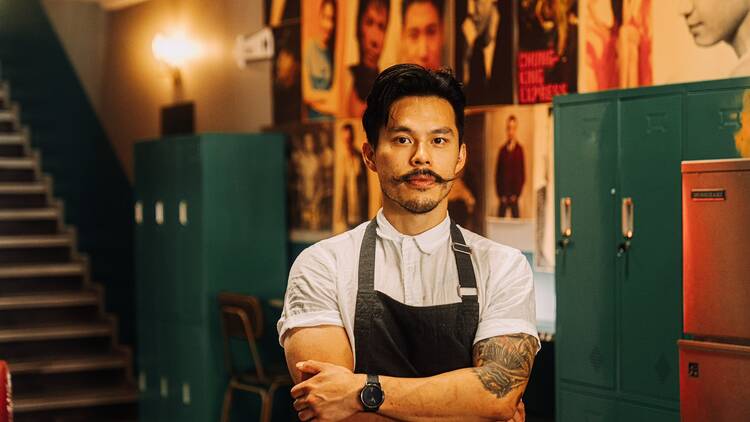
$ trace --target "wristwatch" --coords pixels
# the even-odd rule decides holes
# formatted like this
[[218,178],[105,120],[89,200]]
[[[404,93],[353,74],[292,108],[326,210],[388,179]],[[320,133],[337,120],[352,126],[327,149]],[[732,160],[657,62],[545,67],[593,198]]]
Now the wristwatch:
[[377,412],[384,401],[384,393],[380,384],[378,375],[368,374],[366,383],[360,393],[360,401],[365,412]]

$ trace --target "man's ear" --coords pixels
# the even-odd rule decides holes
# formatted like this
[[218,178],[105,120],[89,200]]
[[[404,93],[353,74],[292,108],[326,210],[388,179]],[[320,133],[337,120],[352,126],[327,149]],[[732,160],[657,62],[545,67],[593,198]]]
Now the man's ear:
[[462,171],[465,166],[467,157],[467,147],[466,143],[461,143],[459,150],[458,158],[455,169],[454,174],[458,174]]
[[374,159],[375,152],[373,146],[368,142],[364,142],[362,146],[362,156],[365,163],[368,168],[373,172],[377,172],[377,168]]

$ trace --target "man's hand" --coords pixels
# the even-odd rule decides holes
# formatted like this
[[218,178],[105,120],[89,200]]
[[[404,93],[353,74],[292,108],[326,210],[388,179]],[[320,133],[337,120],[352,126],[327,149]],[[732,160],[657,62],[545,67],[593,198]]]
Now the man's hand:
[[355,374],[347,368],[328,363],[309,360],[297,363],[296,367],[302,374],[311,377],[292,388],[291,394],[294,399],[294,407],[301,421],[315,420],[320,421],[338,421],[353,415],[362,410],[358,399],[359,393],[366,381],[366,375],[360,374]]

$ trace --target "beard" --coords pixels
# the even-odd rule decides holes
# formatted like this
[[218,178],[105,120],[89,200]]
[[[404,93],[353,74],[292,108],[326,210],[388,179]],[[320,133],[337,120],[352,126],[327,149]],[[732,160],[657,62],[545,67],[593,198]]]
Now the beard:
[[423,198],[413,199],[408,199],[398,198],[398,195],[394,192],[390,192],[390,189],[382,189],[383,195],[400,206],[407,211],[414,214],[425,214],[430,212],[436,208],[448,195],[452,186],[452,183],[444,185],[448,188],[442,193],[438,199]]

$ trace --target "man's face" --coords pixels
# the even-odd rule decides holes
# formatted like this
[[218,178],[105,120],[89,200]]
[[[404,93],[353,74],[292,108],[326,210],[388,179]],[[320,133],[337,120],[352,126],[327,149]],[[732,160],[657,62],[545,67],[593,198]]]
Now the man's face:
[[334,9],[333,5],[329,2],[325,2],[321,8],[320,24],[321,32],[321,40],[324,44],[328,43],[333,33],[334,23],[335,18],[334,13]]
[[403,30],[402,36],[404,40],[403,45],[403,61],[407,63],[415,63],[430,69],[436,69],[442,66],[441,57],[443,44],[442,25],[439,12],[433,2],[425,1],[411,4],[406,10],[404,17]]
[[488,26],[491,18],[494,5],[494,0],[469,0],[467,4],[467,10],[468,14],[474,22],[478,33],[482,33]]
[[722,41],[731,41],[734,37],[739,26],[746,17],[750,8],[747,0],[723,0],[719,3],[712,0],[678,0],[680,11],[685,17],[687,26],[697,45],[702,46],[710,46]]
[[376,152],[365,161],[371,169],[377,172],[384,196],[383,200],[397,204],[407,211],[418,214],[431,211],[445,199],[452,186],[452,181],[464,166],[466,154],[465,145],[459,145],[459,138],[452,107],[448,101],[439,97],[403,97],[392,104],[387,125],[380,130]]
[[506,129],[507,140],[515,139],[516,138],[517,126],[517,121],[513,119],[509,119],[507,122]]
[[367,7],[359,23],[360,29],[361,39],[359,40],[362,53],[362,61],[365,66],[377,69],[377,64],[382,52],[388,19],[387,12],[383,4],[376,2],[371,2]]
[[303,146],[305,151],[310,153],[315,151],[314,150],[314,140],[312,134],[308,133],[304,135],[303,140]]

